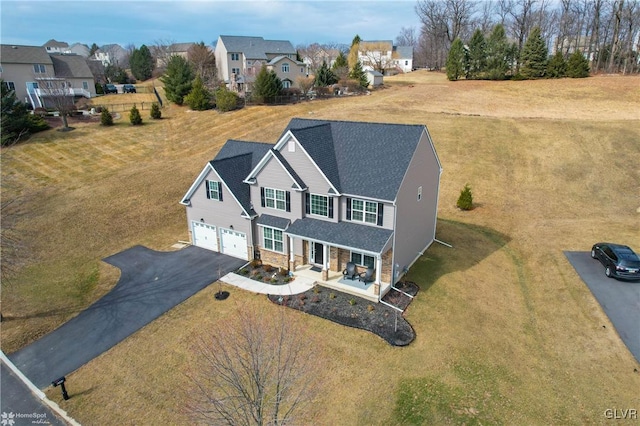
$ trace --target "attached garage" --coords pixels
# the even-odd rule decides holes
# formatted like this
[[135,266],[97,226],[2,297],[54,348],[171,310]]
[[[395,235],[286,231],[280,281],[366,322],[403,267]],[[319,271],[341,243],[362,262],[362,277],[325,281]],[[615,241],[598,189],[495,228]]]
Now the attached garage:
[[200,222],[194,221],[192,223],[192,234],[193,244],[196,246],[211,250],[218,251],[218,246],[216,228],[215,226]]
[[220,228],[220,232],[222,249],[221,252],[228,255],[244,259],[248,259],[247,237],[245,233]]

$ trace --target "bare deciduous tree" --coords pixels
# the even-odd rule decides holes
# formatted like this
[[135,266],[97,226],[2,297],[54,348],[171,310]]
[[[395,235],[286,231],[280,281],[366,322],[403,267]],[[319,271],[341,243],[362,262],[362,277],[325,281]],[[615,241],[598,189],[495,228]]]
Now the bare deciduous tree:
[[200,76],[204,84],[207,88],[212,89],[216,87],[217,79],[216,61],[214,52],[203,42],[199,42],[190,47],[187,53],[187,58],[195,73]]
[[297,324],[295,314],[286,312],[284,307],[274,314],[240,308],[222,327],[200,337],[194,347],[197,360],[189,376],[194,386],[187,395],[190,400],[187,409],[193,420],[207,424],[251,425],[277,425],[310,423],[308,409],[320,389],[320,368],[316,351],[309,346],[309,339]]
[[377,41],[373,42],[361,41],[358,46],[360,59],[363,66],[368,66],[379,72],[384,74],[386,70],[390,69],[394,67],[394,60],[398,57],[397,52],[393,52],[393,47],[391,42]]
[[37,76],[33,78],[38,84],[38,89],[40,93],[40,97],[45,107],[52,108],[57,111],[62,122],[62,126],[61,131],[68,131],[73,129],[68,124],[68,117],[76,108],[74,101],[74,90],[70,82],[65,79],[48,74],[45,76]]

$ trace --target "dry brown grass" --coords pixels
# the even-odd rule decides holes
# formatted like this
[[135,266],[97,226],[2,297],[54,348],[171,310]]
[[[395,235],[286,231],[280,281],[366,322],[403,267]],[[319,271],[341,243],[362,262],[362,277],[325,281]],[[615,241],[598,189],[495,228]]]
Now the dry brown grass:
[[[50,131],[23,145],[2,150],[3,196],[20,200],[8,219],[22,234],[30,256],[2,295],[2,312],[12,319],[3,324],[2,346],[8,353],[61,323],[114,286],[118,273],[98,260],[137,243],[164,250],[187,235],[184,211],[177,203],[203,165],[228,138],[274,142],[292,116],[427,124],[444,168],[441,187],[438,237],[455,247],[432,246],[409,274],[423,289],[406,314],[418,336],[408,348],[392,348],[375,336],[300,314],[300,321],[310,328],[331,371],[326,391],[317,406],[325,408],[318,424],[392,424],[397,391],[421,380],[459,391],[453,399],[443,401],[453,411],[473,408],[482,423],[553,424],[603,423],[605,408],[640,407],[638,366],[593,297],[563,256],[561,250],[587,250],[595,240],[625,241],[639,249],[640,125],[640,77],[595,77],[590,79],[525,82],[448,82],[441,74],[418,72],[388,80],[387,88],[365,97],[322,101],[282,107],[254,107],[223,115],[213,111],[192,114],[172,106],[162,112],[168,118],[133,128],[123,121],[111,129],[89,124],[67,134]],[[258,304],[267,312],[274,308],[265,298],[229,288],[232,298],[222,304],[212,301],[213,289],[206,289],[68,377],[71,399],[60,404],[84,424],[106,424],[117,420],[130,424],[185,423],[180,390],[185,386],[183,372],[189,362],[188,341],[194,330],[219,325],[234,303]],[[479,207],[468,213],[454,208],[459,192],[468,181]],[[59,392],[48,391],[55,400]]]

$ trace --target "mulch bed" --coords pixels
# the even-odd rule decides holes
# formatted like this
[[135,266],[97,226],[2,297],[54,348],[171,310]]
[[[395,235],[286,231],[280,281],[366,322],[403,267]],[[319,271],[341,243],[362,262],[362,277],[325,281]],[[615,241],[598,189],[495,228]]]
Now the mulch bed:
[[279,273],[279,268],[261,264],[256,266],[249,264],[237,270],[236,273],[238,274],[254,280],[267,283],[273,285],[284,285],[294,280],[293,278]]
[[[414,340],[415,336],[414,330],[401,313],[383,304],[371,302],[367,300],[321,286],[316,286],[305,293],[289,296],[268,295],[269,300],[274,303],[282,305],[347,326],[369,331],[379,336],[393,346],[406,346]],[[382,300],[404,309],[412,302],[410,297],[391,289]],[[418,293],[418,286],[411,281],[395,284],[405,292],[414,295]]]

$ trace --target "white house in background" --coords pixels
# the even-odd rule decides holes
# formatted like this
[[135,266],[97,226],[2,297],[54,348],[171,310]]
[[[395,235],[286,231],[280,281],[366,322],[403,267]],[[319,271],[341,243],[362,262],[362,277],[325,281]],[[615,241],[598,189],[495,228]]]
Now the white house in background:
[[0,46],[0,76],[10,90],[14,90],[18,100],[22,101],[34,108],[47,106],[48,89],[62,89],[67,94],[75,99],[81,97],[91,98],[95,96],[95,85],[93,75],[87,64],[86,59],[81,56],[73,54],[56,53],[48,54],[45,46],[4,45]]
[[105,67],[109,65],[117,65],[121,67],[125,67],[128,54],[127,50],[118,44],[108,44],[100,47],[94,54],[94,58],[102,62]]
[[56,41],[55,39],[51,39],[44,44],[43,47],[45,47],[47,53],[69,53],[69,47],[68,43]]
[[228,85],[230,89],[239,91],[250,90],[250,87],[263,65],[276,72],[285,87],[297,87],[297,81],[298,77],[307,75],[307,65],[296,60],[296,51],[290,41],[280,40],[266,40],[261,37],[243,36],[232,36],[220,35],[217,41],[215,49],[216,63],[219,77]]
[[364,70],[375,70],[387,75],[391,75],[403,72],[411,72],[413,67],[413,48],[410,46],[394,46],[392,40],[374,40],[370,41],[361,41],[358,56]]

